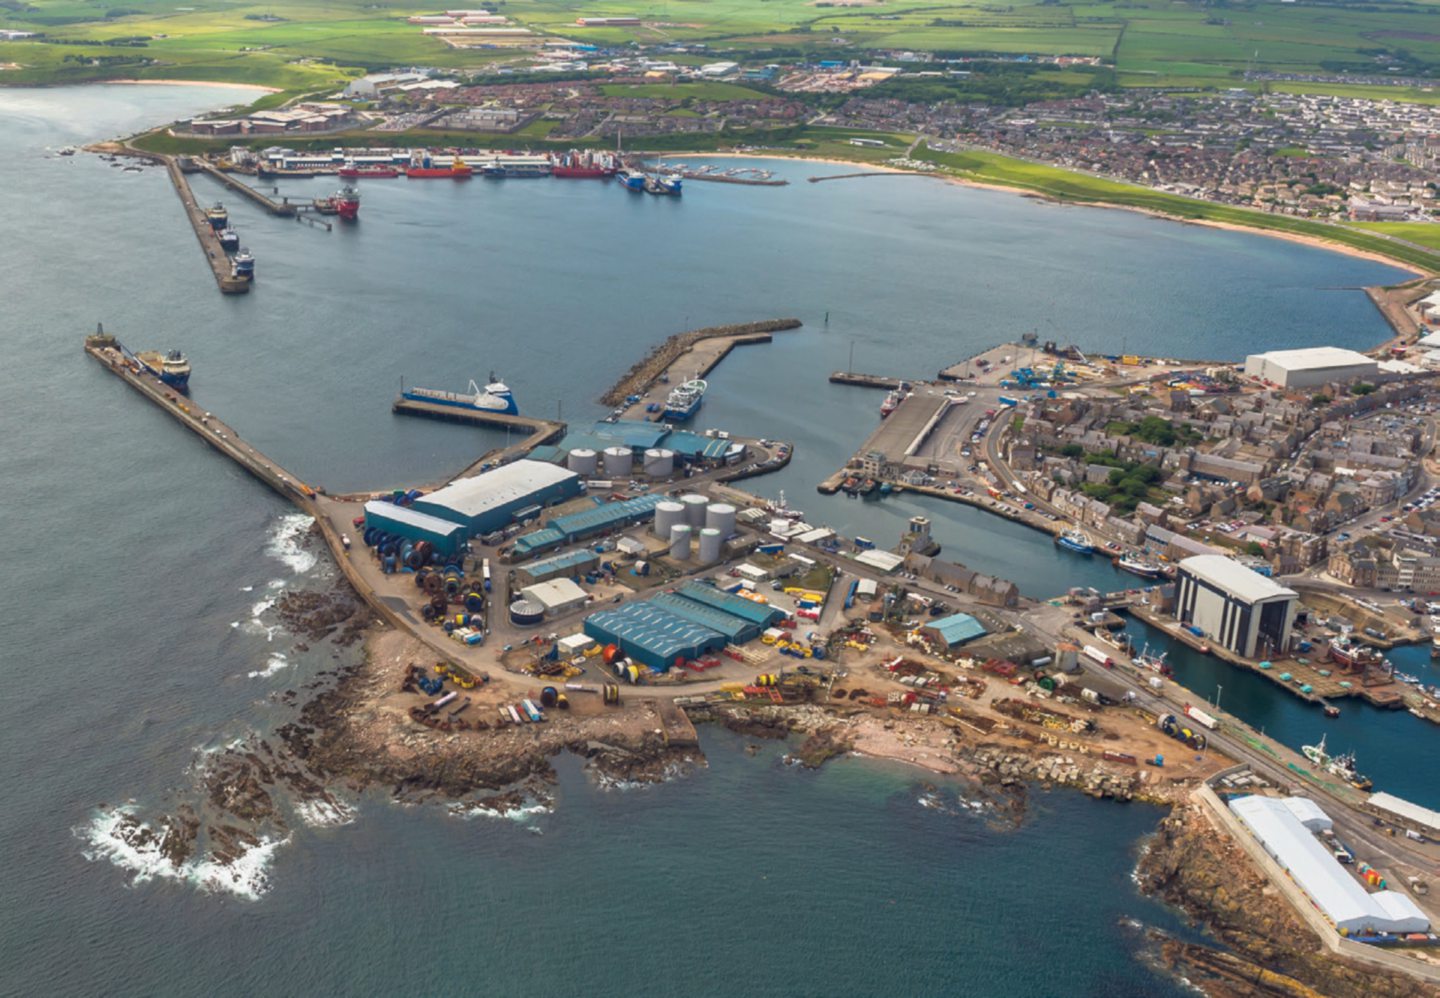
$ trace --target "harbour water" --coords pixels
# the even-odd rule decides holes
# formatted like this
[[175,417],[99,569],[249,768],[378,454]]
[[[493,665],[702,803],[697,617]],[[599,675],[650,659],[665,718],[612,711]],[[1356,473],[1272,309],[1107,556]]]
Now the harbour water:
[[[164,174],[46,152],[244,98],[221,88],[100,87],[0,93],[0,273],[6,274],[7,361],[0,369],[0,476],[12,495],[0,536],[11,569],[0,583],[4,773],[0,841],[11,862],[0,886],[0,990],[9,993],[463,992],[504,980],[503,993],[760,994],[854,993],[1180,994],[1133,959],[1140,940],[1123,920],[1176,928],[1171,914],[1135,895],[1128,878],[1137,841],[1159,812],[1094,803],[1073,793],[1039,794],[1022,829],[999,833],[957,801],[963,787],[940,784],[940,808],[922,806],[919,773],[850,759],[813,774],[783,767],[774,746],[749,759],[739,738],[707,732],[708,770],[651,790],[598,792],[564,763],[557,811],[516,822],[361,800],[348,823],[296,820],[289,839],[255,854],[241,879],[119,852],[103,831],[121,806],[151,814],[191,798],[207,751],[294,717],[278,698],[356,653],[324,646],[302,651],[275,621],[272,601],[284,586],[325,586],[332,570],[297,541],[302,526],[278,500],[132,397],[79,353],[80,337],[100,320],[133,348],[182,348],[193,362],[193,396],[306,480],[337,490],[410,484],[456,469],[504,435],[393,417],[388,406],[400,381],[454,389],[496,370],[530,412],[577,421],[603,414],[595,397],[648,346],[680,328],[795,314],[806,328],[736,352],[714,373],[699,424],[794,441],[796,461],[754,488],[787,496],[816,520],[887,543],[912,511],[930,514],[948,556],[1014,578],[1031,594],[1121,581],[1101,560],[1067,559],[1042,536],[962,507],[901,497],[871,504],[813,493],[875,422],[879,395],[824,382],[854,348],[856,368],[922,375],[1025,330],[1087,348],[1239,358],[1251,345],[1372,344],[1386,329],[1356,286],[1396,279],[1395,269],[1260,237],[1163,223],[1127,213],[1057,208],[926,180],[870,180],[768,189],[694,184],[683,199],[629,198],[600,182],[365,182],[360,224],[325,234],[227,199],[233,223],[260,263],[252,295],[219,297]],[[1387,735],[1396,717],[1372,726],[1350,708],[1341,722],[1376,783],[1425,799]],[[1291,699],[1256,687],[1248,710],[1290,716]],[[329,194],[334,180],[281,184],[283,193]],[[785,163],[792,181],[828,168]],[[1298,713],[1282,737],[1310,740]]]

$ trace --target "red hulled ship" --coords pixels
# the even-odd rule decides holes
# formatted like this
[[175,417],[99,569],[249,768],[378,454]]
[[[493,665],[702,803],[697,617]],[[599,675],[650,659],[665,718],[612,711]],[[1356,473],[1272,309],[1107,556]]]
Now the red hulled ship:
[[353,221],[357,220],[360,203],[360,196],[358,190],[350,186],[346,186],[336,193],[333,198],[339,217],[346,221]]

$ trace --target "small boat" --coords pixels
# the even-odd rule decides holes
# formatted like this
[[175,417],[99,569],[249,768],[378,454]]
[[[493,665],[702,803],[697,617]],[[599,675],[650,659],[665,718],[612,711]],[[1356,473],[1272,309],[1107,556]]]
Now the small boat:
[[77,149],[73,146],[67,146],[57,150],[57,155],[65,157],[75,156]]
[[1323,713],[1326,718],[1336,718],[1340,716],[1340,709],[1334,705],[1328,704],[1323,705]]
[[1151,579],[1163,577],[1164,571],[1161,565],[1155,561],[1135,555],[1124,555],[1116,560],[1117,567],[1123,570],[1144,578]]
[[1088,535],[1081,530],[1077,528],[1065,531],[1056,537],[1055,541],[1056,545],[1077,554],[1090,555],[1096,550],[1095,545]]
[[236,231],[229,228],[224,228],[219,235],[219,241],[222,248],[226,251],[232,251],[239,248],[240,237]]
[[1157,655],[1151,652],[1147,643],[1133,660],[1134,664],[1138,667],[1165,676],[1172,676],[1172,670],[1166,661],[1168,652],[1162,652]]

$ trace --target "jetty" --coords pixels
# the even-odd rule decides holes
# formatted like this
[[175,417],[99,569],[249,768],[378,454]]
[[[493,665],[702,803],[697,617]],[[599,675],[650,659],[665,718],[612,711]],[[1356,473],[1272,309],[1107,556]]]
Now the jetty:
[[199,205],[187,179],[174,157],[163,157],[166,167],[176,191],[185,209],[204,254],[211,268],[220,291],[224,294],[244,294],[250,291],[250,281],[234,274],[232,264],[203,210]]
[[204,159],[197,158],[193,161],[200,171],[216,180],[229,189],[245,197],[263,208],[271,214],[280,217],[294,217],[297,213],[297,207],[286,200],[276,201],[252,187],[229,175]]
[[463,408],[458,406],[419,401],[400,396],[392,405],[393,413],[487,428],[524,431],[525,437],[518,442],[486,453],[461,472],[458,477],[464,477],[478,473],[481,465],[500,463],[525,455],[538,446],[554,442],[564,436],[567,426],[564,422],[533,417]]
[[900,379],[886,376],[858,372],[836,371],[830,374],[828,379],[830,383],[850,385],[887,390],[893,390],[898,389],[901,383]]
[[628,397],[646,392],[682,358],[690,354],[684,365],[685,378],[702,377],[712,369],[737,345],[771,342],[773,332],[796,329],[803,325],[799,319],[784,318],[734,325],[701,328],[673,335],[630,368],[601,398],[602,404],[620,406]]

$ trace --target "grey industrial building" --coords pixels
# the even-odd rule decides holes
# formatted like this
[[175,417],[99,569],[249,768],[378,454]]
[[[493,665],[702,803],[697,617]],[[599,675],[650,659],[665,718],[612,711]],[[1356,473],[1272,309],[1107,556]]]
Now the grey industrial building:
[[1317,387],[1336,382],[1346,382],[1364,378],[1374,378],[1378,373],[1378,364],[1375,359],[1352,350],[1334,347],[1313,347],[1299,349],[1272,351],[1246,356],[1243,373],[1289,388]]
[[1182,624],[1198,628],[1213,642],[1241,656],[1276,655],[1285,650],[1298,607],[1297,593],[1223,555],[1200,555],[1181,560],[1177,574],[1175,615]]

